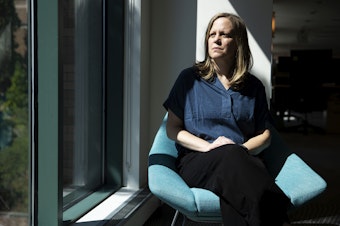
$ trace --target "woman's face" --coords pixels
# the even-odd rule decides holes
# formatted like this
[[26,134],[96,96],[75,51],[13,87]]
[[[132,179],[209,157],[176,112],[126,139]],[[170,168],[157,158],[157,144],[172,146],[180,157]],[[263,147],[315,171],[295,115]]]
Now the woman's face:
[[217,60],[227,60],[234,59],[235,57],[236,47],[236,43],[233,37],[233,29],[232,24],[229,19],[225,18],[226,17],[222,17],[215,20],[211,28],[208,39],[208,53],[210,57],[216,61]]

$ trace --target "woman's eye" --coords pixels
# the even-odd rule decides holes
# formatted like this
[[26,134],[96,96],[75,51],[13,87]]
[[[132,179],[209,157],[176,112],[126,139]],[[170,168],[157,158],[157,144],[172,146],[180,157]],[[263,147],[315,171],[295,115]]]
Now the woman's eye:
[[209,38],[213,38],[217,36],[225,38],[231,38],[230,34],[224,33],[211,33],[210,35],[209,33]]

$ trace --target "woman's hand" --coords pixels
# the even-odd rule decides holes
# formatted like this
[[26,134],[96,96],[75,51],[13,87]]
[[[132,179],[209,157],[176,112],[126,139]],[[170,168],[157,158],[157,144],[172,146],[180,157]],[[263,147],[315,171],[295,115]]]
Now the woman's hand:
[[224,136],[219,136],[214,142],[209,145],[209,150],[211,150],[215,148],[219,147],[223,145],[230,144],[234,144],[236,143],[232,140]]

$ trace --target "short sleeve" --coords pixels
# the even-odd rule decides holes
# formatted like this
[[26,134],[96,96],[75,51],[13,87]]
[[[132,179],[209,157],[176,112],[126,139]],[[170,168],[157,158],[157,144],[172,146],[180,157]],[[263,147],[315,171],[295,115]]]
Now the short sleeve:
[[266,128],[267,130],[267,122],[270,121],[269,106],[268,108],[267,98],[264,85],[259,81],[258,89],[257,92],[256,96],[255,115],[256,120],[255,123],[255,131],[258,132],[263,132]]
[[192,87],[196,76],[195,77],[195,72],[193,68],[188,68],[181,71],[181,72],[175,82],[167,98],[163,104],[163,106],[168,112],[169,108],[178,117],[183,120],[184,120],[184,108],[187,94],[188,90]]

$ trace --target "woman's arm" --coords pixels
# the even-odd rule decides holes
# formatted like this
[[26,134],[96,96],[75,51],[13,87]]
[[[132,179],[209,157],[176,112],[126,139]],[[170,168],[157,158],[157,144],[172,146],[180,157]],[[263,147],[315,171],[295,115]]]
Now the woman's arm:
[[[181,145],[189,149],[197,151],[206,152],[223,145],[228,144],[235,144],[232,140],[226,137],[222,136],[218,137],[213,143],[209,143],[209,142],[194,135],[185,130],[183,121],[178,117],[168,108],[168,116],[166,128],[167,136]],[[267,128],[263,133],[252,138],[243,144],[248,150],[250,154],[255,155],[259,153],[270,145],[270,139],[271,137],[270,132]]]
[[190,133],[186,130],[184,128],[184,124],[182,120],[178,117],[169,109],[168,110],[168,117],[166,126],[167,136],[181,145],[189,149],[198,151],[205,152],[209,150],[209,147],[208,149],[210,143]]
[[228,144],[234,144],[234,142],[228,138],[222,136],[216,139],[213,143],[209,143],[209,142],[194,135],[185,130],[183,121],[178,117],[169,109],[168,110],[168,116],[166,128],[167,134],[168,137],[183,146],[189,149],[202,152],[206,152],[223,145]]
[[269,129],[266,129],[263,133],[256,136],[250,139],[243,144],[248,150],[251,155],[256,155],[258,154],[270,145],[271,141],[271,134]]

